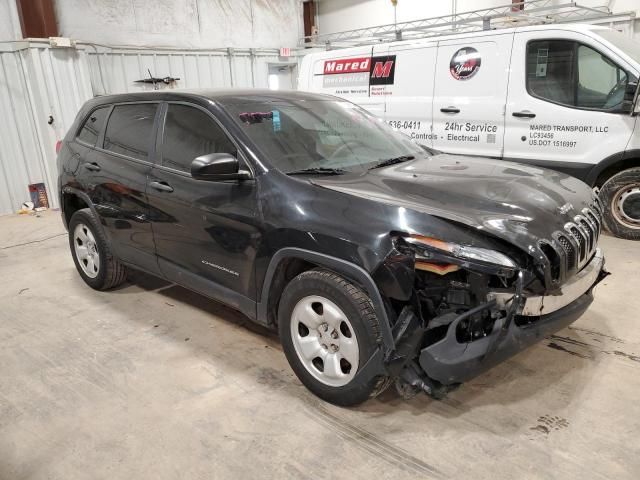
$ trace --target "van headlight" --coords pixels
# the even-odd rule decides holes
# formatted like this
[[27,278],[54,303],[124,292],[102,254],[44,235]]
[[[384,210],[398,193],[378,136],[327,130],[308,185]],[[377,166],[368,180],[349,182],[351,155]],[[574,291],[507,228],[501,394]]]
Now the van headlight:
[[508,256],[498,251],[482,248],[463,245],[444,241],[431,237],[419,235],[411,235],[403,239],[408,243],[415,246],[424,253],[424,259],[430,259],[434,258],[433,253],[442,255],[450,260],[456,259],[470,262],[496,266],[509,270],[515,270],[517,267],[516,263]]

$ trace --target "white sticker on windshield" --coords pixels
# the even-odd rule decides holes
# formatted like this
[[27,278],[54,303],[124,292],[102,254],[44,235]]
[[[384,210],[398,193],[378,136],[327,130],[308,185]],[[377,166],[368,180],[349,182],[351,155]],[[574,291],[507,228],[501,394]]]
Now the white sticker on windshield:
[[536,72],[536,77],[546,77],[547,73],[548,55],[548,48],[539,48],[537,53]]

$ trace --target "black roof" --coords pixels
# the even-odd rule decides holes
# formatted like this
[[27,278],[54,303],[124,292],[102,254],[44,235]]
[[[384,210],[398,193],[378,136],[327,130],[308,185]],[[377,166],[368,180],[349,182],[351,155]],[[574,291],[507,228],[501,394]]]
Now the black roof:
[[175,100],[186,99],[200,101],[207,100],[217,102],[226,105],[258,101],[263,102],[275,102],[281,100],[304,100],[308,101],[329,99],[340,100],[339,98],[327,95],[307,92],[288,90],[244,89],[170,89],[99,96],[90,101],[91,106],[111,103],[162,100]]

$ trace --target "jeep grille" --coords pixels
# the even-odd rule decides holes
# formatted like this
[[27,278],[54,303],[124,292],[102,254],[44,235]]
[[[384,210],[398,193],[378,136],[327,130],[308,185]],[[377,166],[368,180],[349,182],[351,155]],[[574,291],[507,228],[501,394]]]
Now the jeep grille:
[[[545,253],[550,263],[551,269],[551,280],[555,282],[562,282],[584,267],[592,258],[596,250],[602,226],[602,207],[599,200],[595,200],[591,206],[583,210],[564,226],[564,230],[554,232],[552,244],[557,256]],[[561,265],[555,265],[558,261]]]

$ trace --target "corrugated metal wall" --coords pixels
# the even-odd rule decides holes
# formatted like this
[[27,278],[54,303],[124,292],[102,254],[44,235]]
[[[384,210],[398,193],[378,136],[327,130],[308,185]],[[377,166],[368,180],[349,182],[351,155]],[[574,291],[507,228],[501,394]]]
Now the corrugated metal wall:
[[177,88],[202,88],[245,87],[268,88],[268,64],[297,63],[295,58],[285,59],[279,58],[277,49],[230,49],[208,50],[158,50],[127,48],[116,49],[90,45],[82,45],[89,58],[92,86],[96,93],[116,93],[137,91],[153,88],[148,84],[139,84],[134,81],[148,77],[150,71],[156,77],[170,76],[180,78],[176,84]]
[[[148,69],[157,77],[173,76],[181,79],[176,83],[177,88],[268,87],[268,64],[297,63],[295,58],[281,59],[277,50],[245,49],[188,50],[119,48],[86,44],[80,44],[75,48],[50,48],[48,41],[0,43],[0,215],[15,212],[23,202],[29,200],[28,184],[45,182],[51,207],[57,207],[55,144],[67,131],[81,105],[88,99],[99,94],[120,93],[152,89],[152,85],[133,82],[148,76]],[[50,114],[54,120],[52,124],[47,124]]]
[[[66,132],[83,102],[92,96],[89,74],[85,64],[81,61],[83,54],[75,50],[50,49],[47,45],[30,42],[12,44],[14,51],[0,51],[0,146],[0,215],[16,211],[23,202],[30,199],[28,184],[45,182],[51,207],[57,207],[55,153],[55,142]],[[50,114],[53,118],[53,124],[48,124]]]

